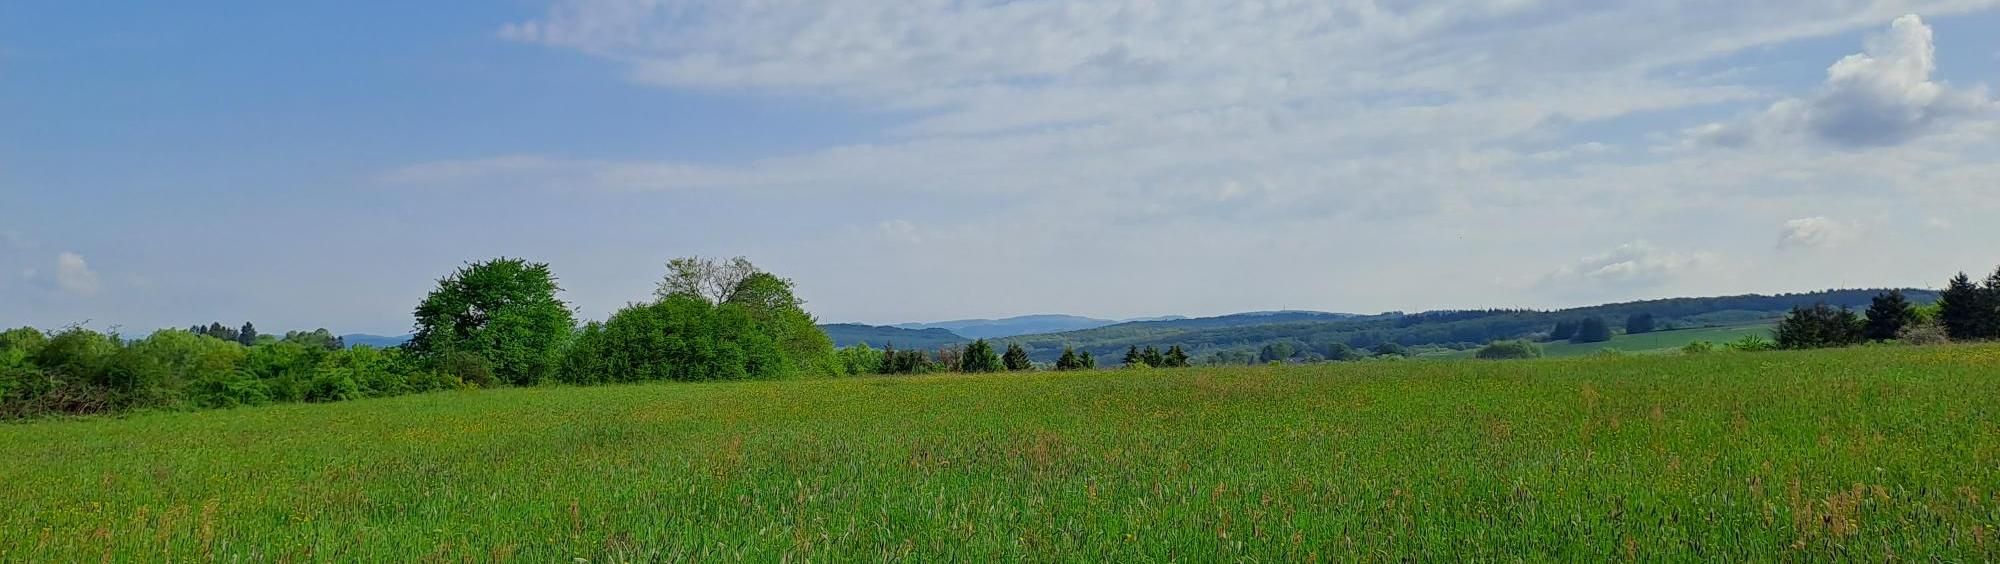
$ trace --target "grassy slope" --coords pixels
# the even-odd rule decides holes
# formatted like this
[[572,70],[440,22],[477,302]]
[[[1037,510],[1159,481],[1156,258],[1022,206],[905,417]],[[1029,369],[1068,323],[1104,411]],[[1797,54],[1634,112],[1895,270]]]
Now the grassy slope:
[[[1545,356],[1558,358],[1590,356],[1611,348],[1629,354],[1657,354],[1677,351],[1689,343],[1697,341],[1708,341],[1720,347],[1726,343],[1739,340],[1746,336],[1756,336],[1767,340],[1771,339],[1771,331],[1776,325],[1772,322],[1758,322],[1738,325],[1658,331],[1636,335],[1617,334],[1611,341],[1600,343],[1577,344],[1564,341],[1536,343],[1542,348]],[[1476,350],[1464,350],[1433,355],[1439,358],[1471,358]]]
[[1490,362],[1412,362],[971,377],[963,376],[461,392],[357,402],[0,426],[0,561],[258,559],[327,560],[486,559],[867,559],[1262,560],[1513,557],[1535,560],[1945,557],[1990,561],[2000,554],[2000,346]]

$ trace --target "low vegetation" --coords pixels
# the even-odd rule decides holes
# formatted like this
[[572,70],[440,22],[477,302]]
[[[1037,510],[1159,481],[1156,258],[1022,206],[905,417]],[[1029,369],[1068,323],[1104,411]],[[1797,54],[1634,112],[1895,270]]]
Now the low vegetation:
[[0,560],[575,561],[921,561],[1748,560],[1989,561],[2000,557],[2000,410],[2000,387],[1992,385],[2000,346],[1954,346],[1489,362],[1415,362],[542,388],[443,393],[316,406],[296,405],[0,426],[0,484]]

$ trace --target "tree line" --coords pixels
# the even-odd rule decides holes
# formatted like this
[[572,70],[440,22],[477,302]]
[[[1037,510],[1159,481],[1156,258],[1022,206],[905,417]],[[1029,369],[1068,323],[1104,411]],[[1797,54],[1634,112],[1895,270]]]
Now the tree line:
[[409,343],[396,348],[348,347],[326,329],[267,336],[248,323],[236,329],[216,323],[159,331],[137,341],[76,326],[49,332],[26,327],[0,333],[0,418],[117,412],[132,410],[214,408],[275,403],[336,401],[456,388],[610,383],[661,380],[717,380],[846,374],[846,366],[794,294],[792,282],[760,270],[744,258],[720,260],[696,257],[672,261],[652,299],[627,305],[605,320],[578,324],[572,307],[560,299],[558,281],[547,265],[509,257],[468,264],[444,278],[415,308],[415,334]]
[[1864,313],[1858,315],[1850,308],[1821,303],[1793,309],[1774,331],[1775,348],[1808,349],[1852,346],[1866,343],[1895,341],[1910,344],[1935,344],[1954,341],[1987,341],[2000,339],[2000,268],[1978,283],[1963,271],[1951,278],[1935,303],[1922,307],[1912,304],[1902,292],[1893,290],[1875,295]]

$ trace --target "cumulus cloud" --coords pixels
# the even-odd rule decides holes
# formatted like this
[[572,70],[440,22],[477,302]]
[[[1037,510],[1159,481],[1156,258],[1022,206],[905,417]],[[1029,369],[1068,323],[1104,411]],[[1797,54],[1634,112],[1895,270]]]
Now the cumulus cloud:
[[1779,244],[1780,248],[1808,248],[1833,246],[1854,236],[1858,229],[1853,225],[1822,216],[1788,220],[1781,226]]
[[75,296],[84,297],[94,296],[101,287],[99,275],[88,264],[84,257],[72,252],[63,252],[58,255],[56,263],[55,278],[58,288],[64,292]]
[[1992,116],[1996,106],[1983,88],[1960,89],[1932,79],[1937,60],[1932,29],[1914,14],[1896,18],[1886,33],[1869,38],[1862,53],[1847,56],[1828,68],[1826,81],[1813,97],[1781,99],[1759,114],[1739,122],[1707,124],[1689,131],[1693,140],[1706,145],[1738,147],[1763,138],[1801,135],[1837,146],[1853,148],[1896,145],[1966,120]]
[[1561,267],[1545,276],[1543,281],[1545,286],[1582,286],[1598,288],[1612,287],[1629,289],[1659,286],[1680,277],[1700,271],[1711,266],[1717,260],[1713,254],[1704,252],[1678,252],[1660,248],[1642,240],[1621,245],[1607,252],[1583,258],[1572,264]]

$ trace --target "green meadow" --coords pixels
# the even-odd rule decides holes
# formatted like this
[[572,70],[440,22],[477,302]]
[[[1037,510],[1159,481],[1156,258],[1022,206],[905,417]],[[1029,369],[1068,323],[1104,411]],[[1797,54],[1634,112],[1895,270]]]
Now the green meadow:
[[1430,360],[1316,365],[503,389],[186,413],[168,412],[0,425],[0,561],[788,561],[1537,560],[1995,560],[2000,548],[2000,346],[1946,346],[1492,362]]
[[[1662,354],[1680,351],[1684,346],[1694,342],[1708,342],[1719,348],[1749,336],[1769,341],[1773,338],[1774,322],[1767,321],[1723,326],[1654,331],[1635,335],[1617,334],[1610,341],[1594,343],[1575,343],[1564,341],[1536,343],[1546,357],[1560,358],[1599,355],[1608,350],[1626,354]],[[1453,351],[1440,356],[1451,358],[1472,358],[1476,350]]]

